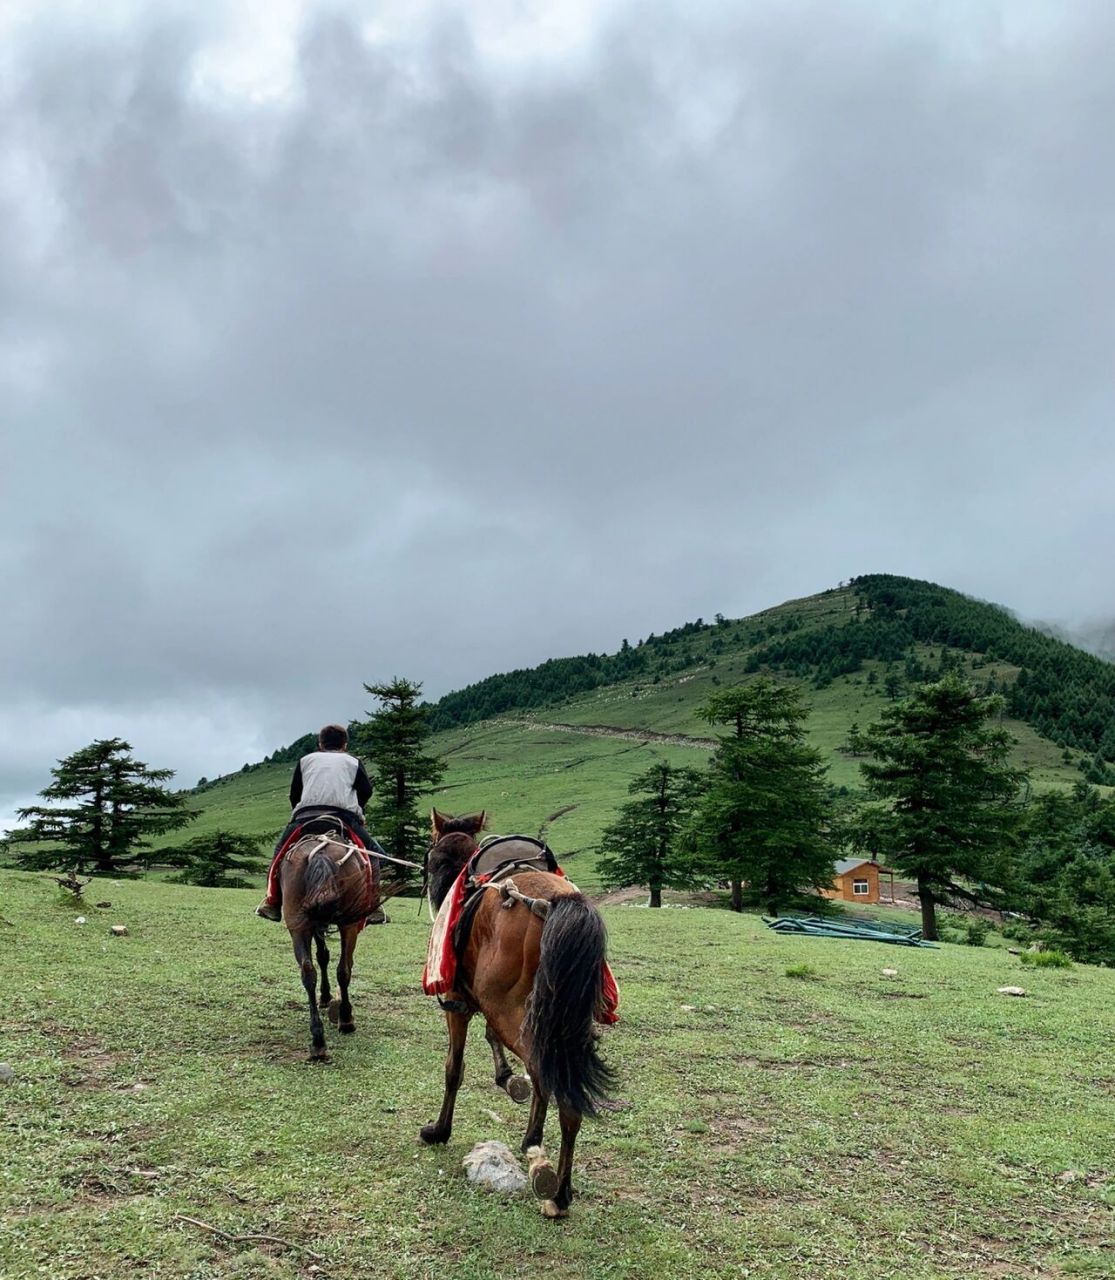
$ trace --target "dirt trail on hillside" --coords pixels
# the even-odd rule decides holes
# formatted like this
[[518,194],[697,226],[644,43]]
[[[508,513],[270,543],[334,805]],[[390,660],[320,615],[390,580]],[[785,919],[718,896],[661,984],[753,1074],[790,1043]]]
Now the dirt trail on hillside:
[[665,733],[643,729],[622,729],[617,727],[600,725],[579,725],[557,722],[525,720],[499,720],[494,723],[510,727],[522,727],[578,734],[586,736],[606,737],[638,742],[653,742],[684,747],[712,750],[718,746],[716,739]]

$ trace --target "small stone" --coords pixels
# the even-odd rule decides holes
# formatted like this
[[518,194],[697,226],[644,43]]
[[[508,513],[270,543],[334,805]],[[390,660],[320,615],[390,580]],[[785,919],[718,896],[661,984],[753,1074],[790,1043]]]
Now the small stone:
[[882,975],[888,977],[896,977],[898,974],[898,970],[893,968],[883,968],[881,971]]
[[10,1065],[6,1063],[0,1063],[0,1083],[11,1083],[15,1078],[16,1073]]
[[87,923],[86,917],[82,916],[76,917],[74,923],[78,925],[83,925]]
[[110,934],[117,937],[128,936],[128,931],[127,927],[121,924],[111,926],[110,930]]
[[100,901],[95,904],[96,907],[102,909],[106,909],[111,907],[111,902],[107,901]]
[[1025,989],[1015,986],[1002,986],[997,989],[999,994],[1017,997],[1023,997],[1027,994]]
[[680,1007],[681,1010],[687,1012],[692,1012],[696,1010],[696,1006],[689,1004],[682,1004]]
[[1006,949],[1008,950],[1008,954],[1016,956],[1023,954],[1022,950],[1019,948],[1012,948],[1014,947]]
[[527,1179],[515,1156],[505,1144],[493,1140],[477,1144],[464,1158],[463,1164],[470,1182],[487,1189],[507,1194],[517,1194],[526,1187]]
[[1069,1169],[1064,1171],[1058,1176],[1057,1181],[1064,1184],[1069,1184],[1078,1180],[1082,1175],[1078,1170]]

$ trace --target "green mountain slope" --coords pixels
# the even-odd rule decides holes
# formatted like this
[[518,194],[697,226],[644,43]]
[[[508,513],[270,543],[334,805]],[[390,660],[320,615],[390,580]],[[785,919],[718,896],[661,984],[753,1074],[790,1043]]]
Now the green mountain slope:
[[[866,725],[915,682],[957,669],[982,688],[1004,692],[1011,713],[1004,723],[1018,741],[1014,760],[1029,771],[1037,788],[1066,786],[1083,777],[1108,782],[1115,750],[1115,666],[1017,622],[1007,611],[931,584],[887,575],[876,575],[739,620],[699,621],[608,654],[554,660],[534,669],[494,676],[441,699],[433,708],[434,747],[449,765],[444,786],[431,801],[453,812],[487,807],[495,830],[545,833],[585,887],[596,887],[593,851],[601,829],[624,800],[627,782],[657,758],[700,765],[709,753],[708,730],[695,711],[714,689],[765,673],[800,682],[811,704],[810,736],[827,760],[834,785],[855,789],[859,784],[859,764],[844,748],[852,724]],[[285,821],[290,761],[309,745],[301,739],[266,762],[197,790],[198,832],[222,826],[271,839]]]

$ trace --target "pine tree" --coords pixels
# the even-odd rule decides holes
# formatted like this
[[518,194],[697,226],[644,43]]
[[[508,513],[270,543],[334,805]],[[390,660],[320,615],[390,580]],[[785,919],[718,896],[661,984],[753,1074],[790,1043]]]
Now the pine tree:
[[249,837],[219,830],[210,834],[198,836],[182,845],[164,852],[163,860],[170,865],[185,867],[183,871],[172,879],[176,882],[205,887],[238,888],[251,887],[252,882],[246,875],[258,874],[266,869],[268,864],[260,855],[258,842]]
[[380,703],[379,709],[369,714],[369,720],[355,728],[354,737],[358,749],[369,756],[375,790],[368,815],[370,828],[391,856],[421,862],[426,846],[427,824],[419,812],[419,797],[437,789],[446,769],[443,762],[423,749],[430,732],[427,707],[420,702],[421,684],[396,677],[391,682],[364,686]]
[[639,797],[622,806],[617,819],[604,830],[601,839],[598,869],[605,887],[615,888],[644,883],[649,887],[651,907],[662,907],[662,888],[688,889],[698,880],[691,853],[682,847],[681,834],[706,783],[706,777],[698,771],[659,762],[635,778],[628,787],[629,794]]
[[29,825],[11,833],[10,842],[20,865],[33,869],[76,868],[80,875],[88,867],[96,874],[108,874],[130,869],[148,846],[149,838],[185,826],[196,816],[187,809],[185,795],[171,792],[160,785],[174,776],[172,769],[153,769],[132,757],[130,744],[118,738],[96,741],[59,762],[52,772],[54,781],[39,794],[46,804],[22,808],[18,814]]
[[1007,856],[1018,809],[1013,803],[1025,776],[1006,764],[1013,739],[1005,732],[988,724],[1002,709],[1002,698],[980,696],[954,673],[939,682],[920,686],[908,699],[883,711],[882,719],[863,734],[864,747],[873,758],[861,764],[868,792],[878,803],[865,813],[882,857],[897,870],[915,879],[921,904],[923,936],[929,940],[937,939],[936,904],[954,896],[985,902],[1009,877]]
[[746,882],[750,898],[774,913],[809,889],[831,886],[833,857],[824,834],[830,819],[830,795],[819,753],[807,744],[804,723],[807,713],[796,688],[761,679],[749,685],[730,688],[713,696],[697,713],[709,724],[728,726],[711,760],[709,788],[700,801],[691,830],[701,861],[708,870],[730,880],[733,910],[742,910]]
[[1044,794],[1029,805],[1024,818],[1022,845],[1012,886],[1010,905],[1035,925],[1039,936],[1068,952],[1080,962],[1115,965],[1115,797],[1105,797],[1082,781],[1070,793],[1052,792]]

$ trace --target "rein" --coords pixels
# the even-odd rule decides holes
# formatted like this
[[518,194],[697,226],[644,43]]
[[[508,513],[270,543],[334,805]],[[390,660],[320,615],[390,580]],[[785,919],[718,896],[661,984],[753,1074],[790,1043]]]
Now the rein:
[[330,835],[325,835],[320,838],[318,843],[306,857],[313,857],[327,844],[334,844],[347,849],[344,856],[336,865],[341,866],[355,852],[365,853],[370,858],[374,858],[425,872],[423,865],[381,853],[373,849],[367,848]]

